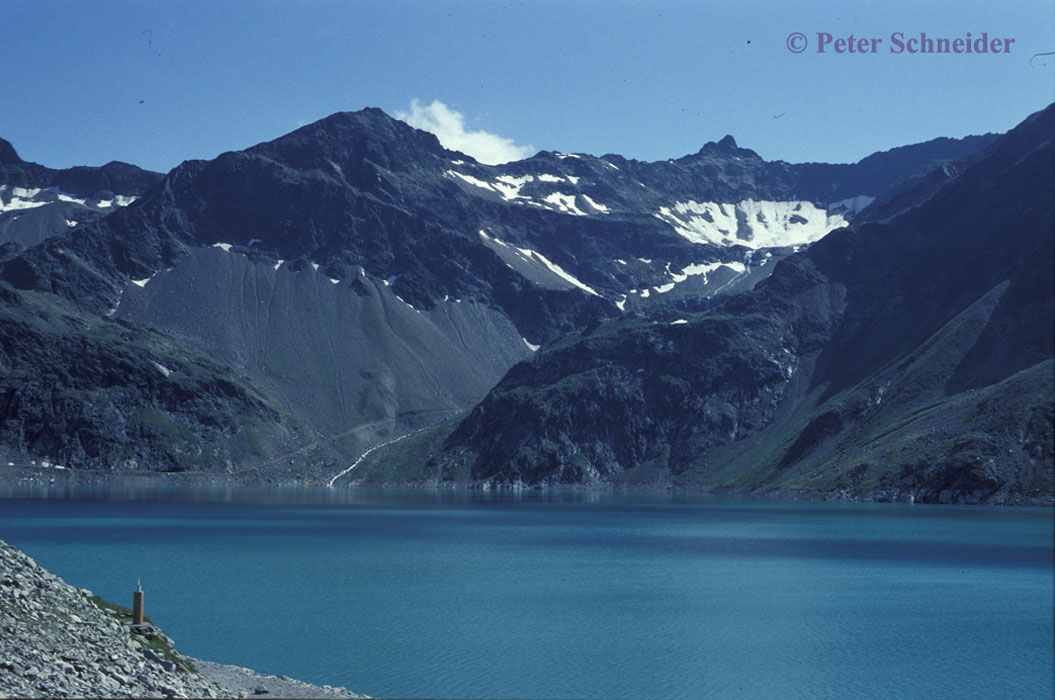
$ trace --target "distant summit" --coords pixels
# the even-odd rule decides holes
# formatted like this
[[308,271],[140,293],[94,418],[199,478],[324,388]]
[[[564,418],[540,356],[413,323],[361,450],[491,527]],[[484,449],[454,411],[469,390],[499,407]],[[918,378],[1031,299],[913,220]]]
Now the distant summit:
[[30,247],[51,237],[98,218],[130,203],[162,178],[162,174],[147,171],[130,164],[113,161],[101,167],[77,166],[65,169],[54,169],[21,159],[10,142],[0,137],[0,244],[10,243]]
[[765,161],[753,150],[739,146],[733,135],[728,134],[716,142],[710,141],[705,143],[696,153],[684,156],[676,161],[685,163],[696,161],[708,161],[706,160],[735,162],[745,159],[755,161],[763,165]]
[[359,170],[365,161],[390,171],[409,171],[422,164],[422,159],[433,155],[448,158],[456,155],[443,147],[434,134],[414,128],[376,108],[366,108],[356,112],[338,112],[300,128],[291,133],[250,148],[246,152],[252,154],[264,154],[297,169],[322,168],[332,170],[334,162],[342,167],[354,163]]
[[56,188],[64,194],[81,198],[120,194],[128,196],[140,196],[164,176],[160,173],[148,171],[133,165],[116,161],[112,161],[103,166],[78,166],[62,169],[55,169],[21,159],[14,147],[9,141],[0,137],[0,186],[40,189]]
[[24,162],[18,155],[11,143],[0,137],[0,163],[7,164],[16,164]]

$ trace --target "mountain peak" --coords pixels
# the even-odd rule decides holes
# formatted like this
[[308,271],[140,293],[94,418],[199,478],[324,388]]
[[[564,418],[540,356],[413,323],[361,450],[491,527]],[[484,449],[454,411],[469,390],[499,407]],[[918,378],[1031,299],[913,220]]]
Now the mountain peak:
[[11,143],[0,137],[0,163],[13,164],[22,163],[23,161],[18,155]]
[[415,129],[408,124],[375,107],[367,107],[357,111],[343,111],[337,112],[304,126],[293,133],[305,131],[312,133],[325,132],[347,136],[352,134],[365,135],[386,135],[390,136],[394,133],[415,131]]
[[704,144],[697,153],[692,156],[686,156],[690,158],[705,156],[731,157],[735,156],[741,158],[758,158],[758,155],[752,150],[740,147],[733,136],[728,134],[716,142],[711,141]]
[[355,111],[338,111],[307,126],[324,125],[354,125],[383,124],[399,121],[378,108],[374,107],[368,107]]
[[443,154],[445,150],[435,135],[412,127],[377,108],[370,107],[357,111],[337,112],[272,141],[252,147],[249,152],[265,152],[281,158],[291,165],[302,167],[315,167],[329,160],[341,163],[366,159],[389,169],[397,170],[410,167],[428,154]]

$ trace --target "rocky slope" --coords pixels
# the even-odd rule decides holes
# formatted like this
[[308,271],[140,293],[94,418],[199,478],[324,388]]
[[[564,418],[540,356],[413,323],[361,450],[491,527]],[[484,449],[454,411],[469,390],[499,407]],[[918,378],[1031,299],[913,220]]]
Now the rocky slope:
[[1053,459],[1053,293],[1055,197],[1054,106],[1029,118],[933,193],[933,183],[922,181],[907,201],[922,202],[883,223],[864,223],[837,231],[777,265],[773,274],[756,288],[707,313],[634,316],[589,326],[553,343],[529,361],[516,365],[445,441],[420,472],[440,482],[492,485],[675,485],[788,492],[841,493],[844,497],[948,502],[1051,503],[1055,478]]
[[[37,454],[57,465],[109,471],[121,468],[145,468],[165,472],[217,471],[232,476],[235,470],[255,469],[270,477],[268,466],[278,453],[295,451],[306,441],[307,428],[223,365],[163,335],[83,312],[55,295],[17,291],[0,282],[0,425],[7,444],[21,445],[24,453]],[[292,470],[284,461],[281,469],[288,479],[298,477],[311,463],[301,459]]]
[[133,634],[119,616],[107,611],[87,590],[74,588],[36,564],[31,558],[0,540],[0,696],[30,698],[142,698],[187,697],[195,698],[274,697],[356,698],[363,697],[340,689],[313,686],[287,678],[260,675],[246,669],[203,662],[176,654],[171,641],[151,625],[145,634]]
[[[549,152],[502,166],[487,166],[442,147],[435,137],[370,109],[337,114],[268,143],[206,161],[187,161],[144,191],[133,204],[25,250],[0,249],[0,275],[6,284],[0,323],[7,341],[0,362],[0,458],[20,465],[42,459],[78,469],[204,471],[242,479],[320,480],[341,470],[369,447],[471,409],[512,365],[563,335],[601,319],[654,309],[702,310],[768,276],[779,260],[853,218],[887,186],[980,148],[993,137],[935,141],[872,156],[855,165],[769,163],[728,137],[684,158],[657,163]],[[78,368],[75,349],[83,344],[93,360]]]

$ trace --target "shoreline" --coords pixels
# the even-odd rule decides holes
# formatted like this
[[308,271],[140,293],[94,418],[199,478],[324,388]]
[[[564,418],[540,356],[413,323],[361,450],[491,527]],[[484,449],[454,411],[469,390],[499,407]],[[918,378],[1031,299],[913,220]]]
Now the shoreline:
[[293,700],[330,699],[345,699],[354,700],[365,699],[371,697],[354,693],[343,687],[335,687],[327,685],[319,686],[282,675],[277,676],[256,671],[252,669],[239,666],[219,663],[191,657],[185,657],[193,663],[199,676],[227,690],[232,698],[280,698]]
[[917,500],[912,493],[894,489],[876,489],[863,493],[844,489],[832,492],[800,489],[774,488],[742,488],[700,485],[685,486],[601,485],[557,485],[537,486],[519,485],[487,486],[432,482],[390,483],[353,483],[333,487],[321,482],[298,480],[267,480],[255,482],[232,479],[226,474],[205,472],[109,471],[80,470],[36,465],[0,466],[0,488],[59,488],[68,487],[159,488],[308,489],[331,489],[335,492],[354,492],[358,490],[401,490],[443,493],[484,493],[496,495],[621,494],[674,494],[740,498],[780,502],[869,503],[897,503],[901,504],[1006,507],[1055,507],[1055,495],[1005,497],[998,500],[966,499],[960,494],[941,500]]

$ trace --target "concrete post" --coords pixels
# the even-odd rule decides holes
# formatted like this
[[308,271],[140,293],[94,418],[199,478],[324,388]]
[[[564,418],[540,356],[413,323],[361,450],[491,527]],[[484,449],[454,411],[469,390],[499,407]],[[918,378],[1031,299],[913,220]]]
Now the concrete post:
[[133,624],[138,625],[144,624],[143,601],[143,592],[141,588],[141,583],[137,580],[137,589],[134,593],[133,600]]

